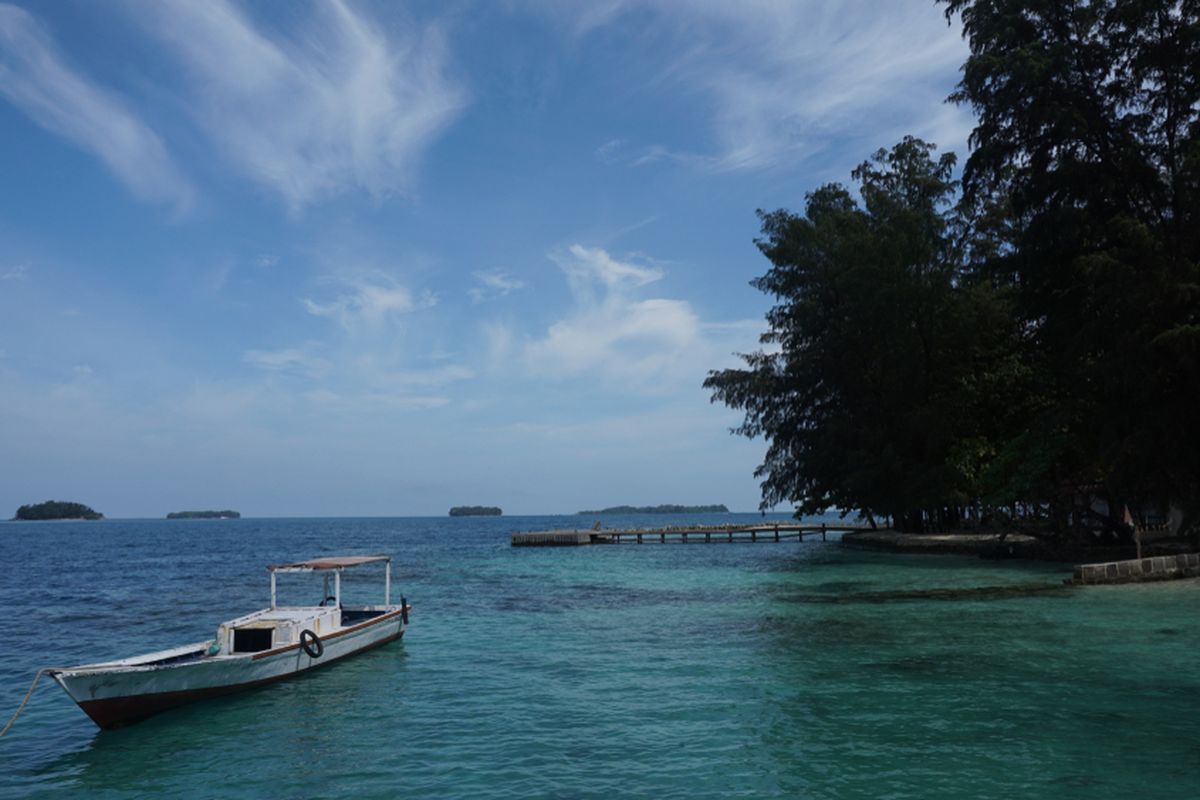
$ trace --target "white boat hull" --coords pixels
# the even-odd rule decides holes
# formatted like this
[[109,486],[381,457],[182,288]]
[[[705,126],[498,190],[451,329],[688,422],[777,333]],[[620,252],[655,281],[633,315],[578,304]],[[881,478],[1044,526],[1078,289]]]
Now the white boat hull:
[[[321,638],[323,653],[315,659],[298,643],[254,653],[207,656],[163,664],[124,664],[120,662],[82,666],[53,672],[53,677],[98,726],[107,729],[132,723],[164,710],[205,698],[271,683],[401,638],[405,629],[402,609],[397,609],[359,624],[337,630]],[[185,654],[193,648],[179,648],[177,652]],[[194,646],[201,651],[208,642]]]

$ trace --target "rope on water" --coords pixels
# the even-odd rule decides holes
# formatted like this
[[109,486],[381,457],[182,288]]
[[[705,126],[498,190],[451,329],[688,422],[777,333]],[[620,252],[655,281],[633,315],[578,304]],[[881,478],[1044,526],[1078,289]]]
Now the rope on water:
[[52,667],[47,667],[39,669],[25,696],[16,711],[5,726],[0,731],[0,737],[5,736],[22,712],[31,697],[36,686],[43,674],[60,670],[62,668]]

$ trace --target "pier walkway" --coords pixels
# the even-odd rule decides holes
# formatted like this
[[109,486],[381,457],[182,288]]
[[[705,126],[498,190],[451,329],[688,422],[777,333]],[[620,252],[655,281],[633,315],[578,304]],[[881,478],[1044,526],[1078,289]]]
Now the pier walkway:
[[807,524],[781,522],[753,525],[678,526],[647,529],[553,530],[512,533],[512,546],[573,546],[603,544],[696,544],[782,542],[787,541],[803,541],[805,536],[813,537],[818,536],[825,542],[829,534],[869,530],[864,526],[849,525]]

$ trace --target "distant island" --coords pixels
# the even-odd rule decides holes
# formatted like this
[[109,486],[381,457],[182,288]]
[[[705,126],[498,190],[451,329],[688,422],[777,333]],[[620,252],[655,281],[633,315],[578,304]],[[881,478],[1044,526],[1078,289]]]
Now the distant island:
[[166,515],[166,519],[236,519],[240,518],[240,513],[232,510],[206,510],[204,511],[189,511],[171,512]]
[[580,515],[616,514],[668,514],[691,513],[728,513],[729,509],[723,504],[710,505],[688,506],[668,504],[653,506],[632,506],[624,505],[610,507],[598,510],[587,510],[576,512]]
[[39,504],[23,505],[19,507],[13,519],[24,521],[57,520],[102,520],[104,515],[83,504],[74,502],[52,501],[47,501]]
[[500,507],[481,506],[458,506],[450,509],[449,516],[455,517],[460,516],[502,516],[502,511]]

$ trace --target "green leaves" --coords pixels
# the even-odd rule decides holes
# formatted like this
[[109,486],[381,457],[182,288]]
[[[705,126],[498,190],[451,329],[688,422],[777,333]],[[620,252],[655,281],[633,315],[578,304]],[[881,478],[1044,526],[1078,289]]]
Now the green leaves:
[[75,519],[98,520],[104,516],[83,504],[73,502],[55,501],[47,501],[42,503],[19,506],[13,520],[31,521]]
[[773,266],[752,284],[776,298],[762,342],[771,349],[744,356],[746,368],[711,373],[705,384],[716,400],[747,412],[739,434],[764,437],[763,506],[790,501],[805,513],[831,506],[891,517],[908,527],[959,517],[959,509],[1004,506],[1069,525],[1075,506],[1100,493],[1112,509],[1176,502],[1192,521],[1200,517],[1200,332],[1200,1],[1185,0],[944,0],[948,15],[959,15],[971,47],[954,100],[971,106],[979,116],[961,187],[953,180],[954,158],[911,136],[852,171],[858,195],[835,183],[809,193],[802,216],[783,210],[763,214],[759,247]]
[[960,501],[969,494],[968,480],[978,469],[962,469],[956,443],[979,437],[969,410],[975,401],[962,396],[980,384],[970,377],[977,365],[977,351],[991,335],[976,316],[983,311],[960,284],[953,155],[934,159],[935,147],[909,136],[889,151],[880,151],[853,172],[861,201],[839,184],[826,185],[809,194],[803,217],[782,210],[761,215],[764,235],[757,244],[774,266],[753,284],[780,301],[768,314],[770,329],[763,342],[780,350],[744,355],[747,368],[711,373],[705,384],[715,399],[746,411],[746,421],[736,432],[768,439],[768,453],[758,472],[763,481],[764,507],[788,500],[807,513],[834,506],[875,515],[894,515]]

